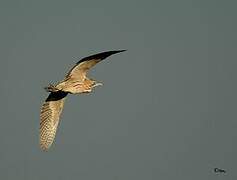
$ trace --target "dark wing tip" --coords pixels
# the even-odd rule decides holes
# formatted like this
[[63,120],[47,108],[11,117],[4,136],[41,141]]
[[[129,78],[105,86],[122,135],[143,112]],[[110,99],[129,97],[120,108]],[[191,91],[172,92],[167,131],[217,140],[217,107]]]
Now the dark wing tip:
[[83,62],[86,61],[93,59],[100,59],[102,60],[114,54],[126,51],[128,50],[117,50],[115,51],[108,51],[100,53],[90,56],[86,57],[82,59],[78,62],[76,63],[78,64]]
[[51,101],[56,101],[61,99],[67,96],[68,93],[63,91],[58,91],[56,92],[51,92],[48,97],[47,96],[46,102]]

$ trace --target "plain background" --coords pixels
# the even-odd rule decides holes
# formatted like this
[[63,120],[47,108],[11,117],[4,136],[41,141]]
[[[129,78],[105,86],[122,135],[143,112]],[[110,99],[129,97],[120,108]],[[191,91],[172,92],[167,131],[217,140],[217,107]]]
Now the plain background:
[[[189,0],[129,1],[125,0],[115,1],[110,0],[92,1],[65,1],[53,0],[23,1],[0,0],[0,73],[1,77],[0,164],[0,179],[37,180],[62,180],[66,179],[101,180],[169,180],[173,179],[186,180],[196,180],[237,179],[237,147],[236,143],[237,133],[236,93],[237,89],[236,81],[237,15],[235,0]],[[90,73],[91,77],[103,82],[104,86],[98,88],[90,95],[70,95],[67,99],[55,142],[48,153],[42,152],[38,145],[39,113],[42,104],[47,95],[43,88],[50,83],[55,83],[63,78],[66,73],[80,58],[104,51],[125,49],[129,50],[110,57],[95,67]],[[225,169],[227,174],[215,174],[212,170],[216,167]]]

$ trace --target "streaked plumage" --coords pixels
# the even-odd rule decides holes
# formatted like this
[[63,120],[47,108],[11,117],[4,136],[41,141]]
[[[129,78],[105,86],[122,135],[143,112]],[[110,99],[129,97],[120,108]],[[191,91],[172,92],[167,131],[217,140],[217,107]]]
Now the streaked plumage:
[[60,117],[64,104],[65,99],[68,94],[87,93],[91,92],[93,88],[103,84],[98,83],[94,80],[90,79],[86,76],[89,69],[99,62],[108,57],[114,54],[125,51],[126,50],[121,50],[117,51],[110,51],[97,54],[81,59],[67,74],[63,81],[59,82],[56,86],[51,85],[45,88],[50,93],[48,97],[43,104],[41,109],[40,118],[40,145],[41,149],[45,150],[49,149],[52,144],[54,140],[59,122]]

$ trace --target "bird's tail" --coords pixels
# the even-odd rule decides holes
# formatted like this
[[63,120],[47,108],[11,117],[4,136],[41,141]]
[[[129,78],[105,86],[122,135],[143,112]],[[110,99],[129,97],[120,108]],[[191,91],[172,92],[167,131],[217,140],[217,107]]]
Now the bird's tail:
[[55,85],[50,84],[48,84],[50,85],[44,88],[47,92],[56,92],[60,90],[58,89],[54,86]]

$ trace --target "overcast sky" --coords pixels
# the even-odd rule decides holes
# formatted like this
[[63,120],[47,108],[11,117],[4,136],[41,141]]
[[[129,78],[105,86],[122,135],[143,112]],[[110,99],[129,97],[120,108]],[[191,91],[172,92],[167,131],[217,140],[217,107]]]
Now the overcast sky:
[[[1,0],[0,5],[0,71],[1,79],[0,162],[0,179],[8,180],[63,180],[68,179],[99,180],[198,180],[237,179],[237,142],[236,86],[237,69],[237,20],[236,1],[206,0],[161,0],[157,1],[121,0],[117,1],[107,0],[96,1],[22,0]],[[55,141],[49,152],[42,152],[38,146],[40,108],[47,95],[43,87],[61,80],[69,69],[81,58],[104,51],[125,49],[129,51],[114,55],[97,65],[90,73],[90,77],[102,82],[104,86],[96,88],[92,94],[82,95],[71,95],[67,98]],[[227,174],[215,174],[213,170],[216,167],[225,169]]]

